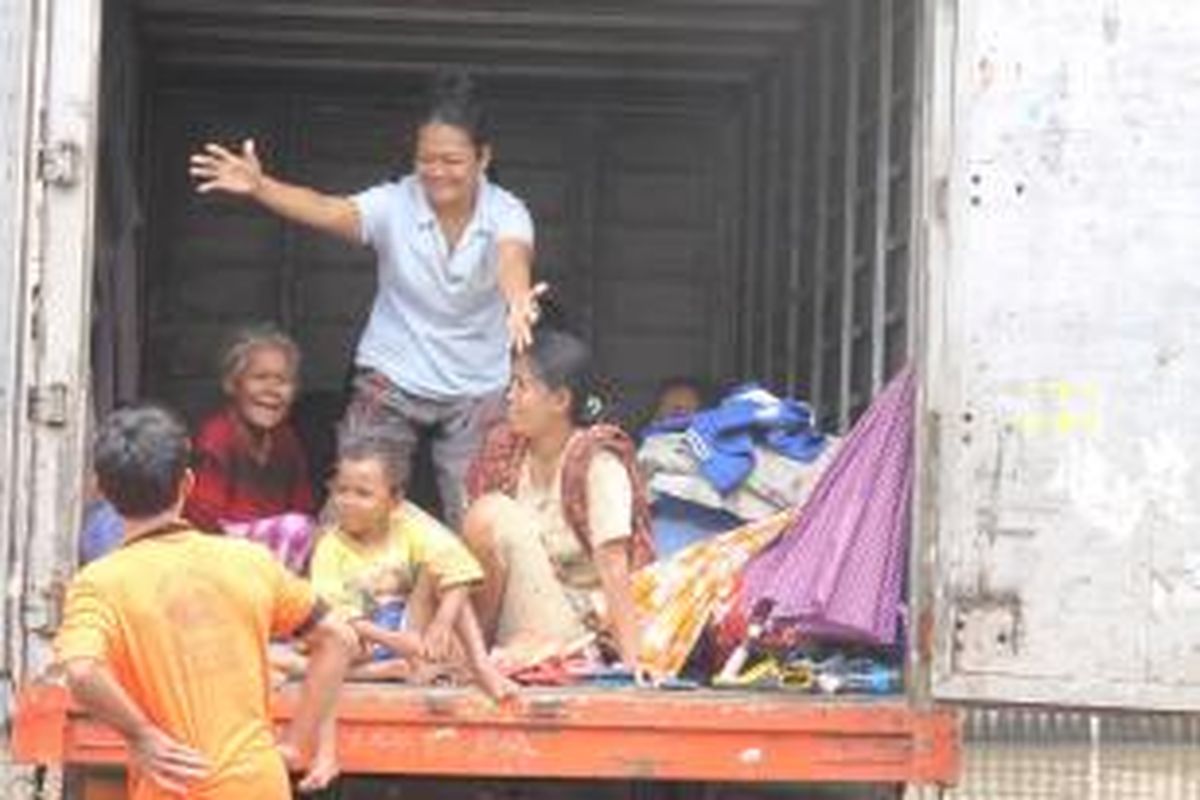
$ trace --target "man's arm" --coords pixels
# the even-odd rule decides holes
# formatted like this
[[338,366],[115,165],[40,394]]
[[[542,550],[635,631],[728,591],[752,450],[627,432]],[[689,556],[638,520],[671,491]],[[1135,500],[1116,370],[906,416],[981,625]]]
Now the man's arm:
[[256,153],[253,140],[244,141],[240,155],[214,143],[205,144],[204,152],[192,155],[190,162],[190,175],[200,181],[197,190],[202,193],[220,191],[249,198],[282,217],[334,235],[356,244],[362,242],[360,216],[356,205],[348,198],[320,193],[312,189],[283,182],[264,173]]
[[186,792],[188,784],[201,779],[208,773],[209,765],[201,753],[176,741],[151,723],[116,680],[103,662],[90,658],[77,658],[67,662],[64,666],[67,683],[74,697],[93,717],[112,726],[125,739],[131,760],[140,771],[164,789],[181,794]]

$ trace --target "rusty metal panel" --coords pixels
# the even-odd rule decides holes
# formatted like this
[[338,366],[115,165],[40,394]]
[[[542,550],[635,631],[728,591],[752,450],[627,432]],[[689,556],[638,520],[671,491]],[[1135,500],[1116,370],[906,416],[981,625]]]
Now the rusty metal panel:
[[[788,780],[819,781],[943,783],[954,780],[959,770],[959,728],[955,713],[945,710],[915,710],[901,701],[858,702],[824,701],[808,697],[716,692],[681,694],[635,690],[529,690],[499,708],[476,691],[359,684],[344,688],[338,706],[338,754],[343,771],[348,774],[417,775],[770,782]],[[14,753],[18,763],[63,763],[73,765],[118,765],[124,762],[124,747],[115,732],[72,707],[59,686],[29,687],[19,698]],[[279,722],[287,719],[299,694],[292,686],[275,696],[274,711]]]
[[1200,409],[1193,400],[1200,364],[1192,350],[1200,339],[1200,269],[1200,163],[1194,143],[1199,129],[1200,7],[1160,0],[1133,5],[1071,0],[1053,3],[932,3],[938,15],[957,13],[957,35],[935,54],[935,73],[953,76],[953,93],[932,97],[938,126],[928,132],[936,171],[929,185],[931,209],[924,419],[935,428],[938,460],[930,477],[940,565],[935,691],[940,697],[1171,709],[1200,709],[1200,544]]

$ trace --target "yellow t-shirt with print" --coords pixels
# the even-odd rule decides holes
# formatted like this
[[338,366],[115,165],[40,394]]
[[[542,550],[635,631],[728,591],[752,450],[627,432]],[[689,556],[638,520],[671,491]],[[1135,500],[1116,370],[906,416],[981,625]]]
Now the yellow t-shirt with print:
[[406,595],[412,590],[421,571],[428,570],[438,591],[482,581],[483,573],[479,563],[454,533],[412,503],[406,502],[392,514],[388,537],[380,543],[363,545],[336,527],[329,529],[318,541],[310,567],[311,580],[317,593],[339,613],[351,617],[366,613],[366,598],[387,595]]

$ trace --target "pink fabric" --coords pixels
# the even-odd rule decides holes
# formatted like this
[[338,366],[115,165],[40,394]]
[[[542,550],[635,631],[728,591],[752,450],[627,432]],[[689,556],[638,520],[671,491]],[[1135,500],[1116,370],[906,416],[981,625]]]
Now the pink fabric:
[[855,425],[797,517],[793,526],[770,548],[751,561],[745,571],[739,610],[744,617],[761,597],[775,600],[773,619],[794,621],[799,629],[809,634],[887,645],[896,640],[910,518],[910,506],[913,478],[913,409],[916,379],[907,367],[894,378]]
[[295,573],[300,574],[305,570],[313,546],[316,529],[316,521],[308,515],[291,512],[246,522],[226,522],[221,525],[227,535],[237,536],[261,544],[271,551],[276,558]]

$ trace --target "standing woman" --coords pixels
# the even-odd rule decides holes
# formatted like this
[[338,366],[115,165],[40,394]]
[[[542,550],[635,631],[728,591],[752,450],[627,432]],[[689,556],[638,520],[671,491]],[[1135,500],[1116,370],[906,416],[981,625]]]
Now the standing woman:
[[364,426],[385,428],[399,443],[406,462],[396,466],[406,484],[417,443],[423,431],[433,434],[433,456],[443,508],[448,521],[457,529],[464,510],[463,477],[487,427],[502,414],[504,390],[509,380],[509,346],[521,351],[529,344],[539,288],[531,287],[534,235],[531,217],[522,200],[488,180],[486,173],[493,155],[484,114],[475,100],[470,80],[460,73],[435,76],[427,107],[417,123],[414,172],[348,197],[330,195],[284,182],[264,173],[251,140],[244,141],[240,155],[212,142],[191,158],[191,172],[201,193],[220,191],[247,197],[285,218],[373,248],[377,256],[378,286],[369,320],[356,349],[353,394],[342,432]]

